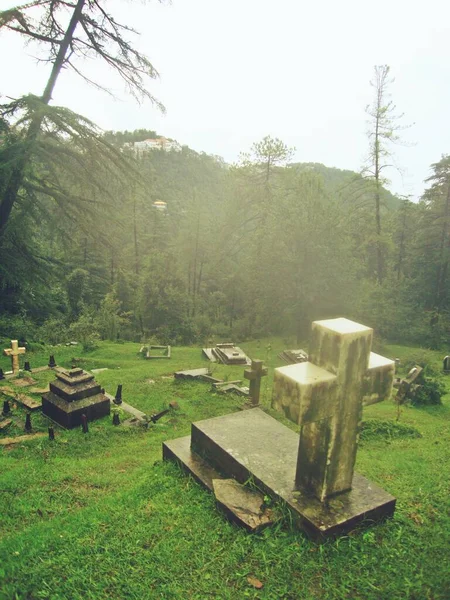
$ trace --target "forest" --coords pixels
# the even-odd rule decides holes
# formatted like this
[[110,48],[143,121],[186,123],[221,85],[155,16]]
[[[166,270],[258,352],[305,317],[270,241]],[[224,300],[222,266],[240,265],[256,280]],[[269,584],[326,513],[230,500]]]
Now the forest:
[[[55,20],[65,3],[37,2],[1,13],[0,25],[48,48],[52,70],[41,97],[28,95],[0,105],[0,335],[50,343],[64,342],[69,334],[89,347],[98,339],[135,341],[153,339],[172,344],[189,344],[211,339],[254,339],[275,334],[303,340],[313,319],[344,315],[371,325],[382,339],[437,348],[448,342],[448,317],[450,229],[450,157],[436,157],[419,203],[390,194],[384,168],[388,167],[402,128],[390,94],[390,73],[387,65],[373,68],[373,103],[368,108],[367,160],[359,172],[343,171],[320,164],[293,162],[294,149],[270,134],[244,149],[235,164],[227,164],[219,157],[189,149],[136,152],[133,143],[160,137],[152,128],[133,131],[102,131],[85,117],[51,103],[51,96],[62,68],[74,68],[74,58],[90,50],[118,71],[133,92],[147,97],[163,111],[162,105],[148,92],[143,79],[157,77],[157,72],[147,59],[132,49],[111,17],[100,23],[102,3],[79,1],[69,22]],[[45,6],[37,26],[26,15],[38,6]],[[118,51],[116,55],[96,42],[96,34]],[[85,37],[73,32],[80,25]]]
[[[96,338],[135,340],[154,338],[162,343],[189,344],[210,339],[251,339],[272,335],[295,336],[299,343],[306,335],[312,319],[345,315],[370,325],[384,338],[399,342],[421,343],[436,348],[448,341],[448,265],[450,242],[450,158],[444,157],[434,165],[426,192],[418,204],[395,197],[382,187],[380,217],[382,230],[376,234],[374,181],[349,171],[342,171],[317,164],[289,163],[289,149],[279,140],[268,137],[254,145],[238,164],[226,165],[221,159],[183,147],[181,151],[150,150],[136,155],[121,139],[141,140],[143,131],[100,133],[99,143],[106,143],[110,158],[99,157],[94,182],[87,171],[82,179],[70,180],[50,156],[35,157],[28,193],[16,204],[1,239],[1,335],[53,343],[67,342],[67,327],[86,344],[93,344]],[[21,134],[20,125],[6,123],[1,154],[7,154],[10,136]],[[51,171],[71,192],[42,190],[52,185],[44,175]],[[377,269],[377,251],[381,250],[382,274]],[[154,206],[155,201],[165,201],[162,211]],[[71,157],[75,162],[78,148],[70,148]],[[151,139],[153,131],[143,133]]]

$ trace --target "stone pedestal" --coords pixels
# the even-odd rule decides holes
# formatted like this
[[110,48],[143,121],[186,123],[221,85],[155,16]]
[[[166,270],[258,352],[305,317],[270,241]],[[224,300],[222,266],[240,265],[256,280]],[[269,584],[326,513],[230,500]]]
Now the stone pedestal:
[[297,454],[300,436],[268,415],[258,408],[192,423],[192,435],[163,443],[163,459],[176,461],[201,484],[213,492],[214,480],[233,478],[242,484],[251,479],[257,487],[275,500],[284,501],[301,529],[310,537],[319,541],[328,537],[348,532],[361,523],[370,524],[393,515],[395,507],[395,498],[360,475],[354,474],[352,489],[328,499],[325,503],[303,491],[296,490],[294,484],[297,467]]
[[55,381],[50,383],[50,391],[42,395],[42,413],[63,427],[69,429],[79,426],[82,422],[81,417],[85,413],[89,422],[110,414],[110,399],[101,391],[101,387],[95,382],[94,375],[77,368],[57,373]]

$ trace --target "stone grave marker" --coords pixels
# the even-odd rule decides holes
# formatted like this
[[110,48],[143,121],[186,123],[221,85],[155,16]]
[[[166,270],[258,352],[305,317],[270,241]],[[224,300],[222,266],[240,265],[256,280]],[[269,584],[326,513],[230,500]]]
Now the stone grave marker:
[[94,375],[84,371],[79,367],[68,371],[60,370],[56,375],[56,380],[50,383],[50,391],[42,395],[42,413],[63,427],[71,429],[82,424],[82,416],[85,415],[89,421],[97,419],[110,414],[110,399],[102,393],[100,385],[95,382]]
[[203,348],[202,353],[212,362],[219,362],[226,365],[250,365],[251,361],[247,356],[242,349],[231,343],[221,343],[212,348]]
[[299,526],[312,537],[320,539],[349,531],[362,521],[373,522],[392,515],[395,508],[395,498],[354,471],[358,437],[364,401],[370,403],[390,397],[394,373],[394,362],[371,352],[373,329],[342,318],[313,322],[312,329],[310,361],[275,369],[272,406],[300,426],[299,435],[257,408],[193,423],[191,436],[163,443],[163,457],[178,462],[198,480],[211,490],[214,478],[233,478],[243,485],[250,477],[263,493],[285,502]]
[[244,371],[244,377],[250,381],[249,391],[252,405],[257,406],[259,405],[260,397],[260,391],[261,381],[262,377],[266,376],[268,372],[268,368],[263,366],[263,361],[255,359],[251,363],[251,368]]
[[446,373],[450,373],[450,356],[445,356],[443,360],[443,372]]
[[13,373],[16,373],[20,370],[19,357],[21,354],[25,354],[27,348],[23,347],[19,347],[18,340],[11,340],[11,348],[3,349],[3,354],[11,358],[12,370]]

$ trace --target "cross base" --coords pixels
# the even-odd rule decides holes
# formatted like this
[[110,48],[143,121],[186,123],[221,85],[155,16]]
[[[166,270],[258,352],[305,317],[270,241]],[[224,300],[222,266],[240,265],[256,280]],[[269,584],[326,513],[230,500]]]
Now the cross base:
[[315,498],[294,489],[299,436],[294,432],[260,410],[257,408],[210,419],[192,424],[192,435],[163,443],[163,457],[167,460],[175,460],[200,483],[209,489],[213,489],[212,479],[234,478],[244,484],[250,477],[260,489],[275,500],[284,501],[298,525],[308,536],[318,540],[350,531],[361,523],[368,524],[393,516],[395,508],[395,498],[360,475],[354,474],[351,490],[336,495],[323,504]]

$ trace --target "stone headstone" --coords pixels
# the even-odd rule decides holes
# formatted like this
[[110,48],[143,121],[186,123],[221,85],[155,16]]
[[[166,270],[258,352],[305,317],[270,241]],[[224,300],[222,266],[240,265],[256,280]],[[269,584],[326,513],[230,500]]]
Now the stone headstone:
[[443,369],[444,373],[450,373],[450,356],[445,356],[445,358],[443,360]]
[[94,375],[84,371],[79,367],[68,371],[61,371],[56,374],[56,380],[50,383],[50,391],[42,395],[42,413],[63,427],[71,429],[81,424],[83,413],[91,421],[110,414],[110,399],[102,393],[100,385],[95,382]]

